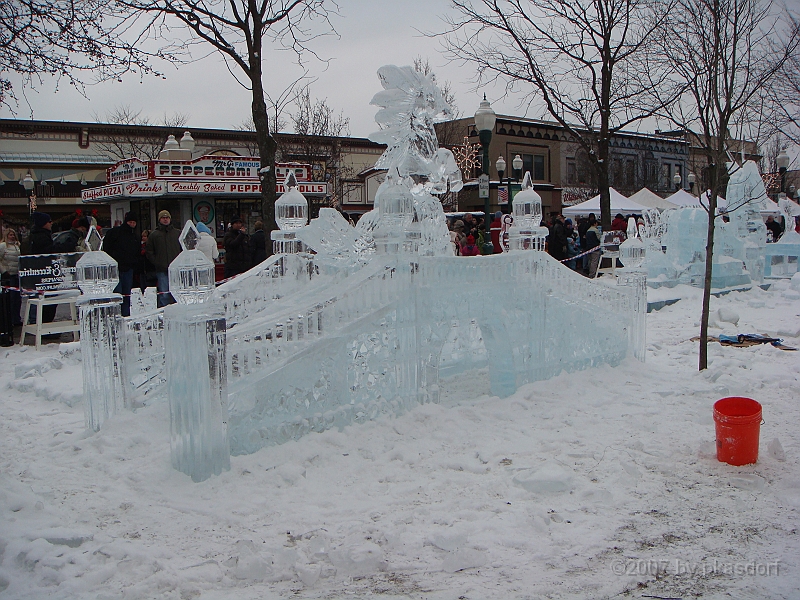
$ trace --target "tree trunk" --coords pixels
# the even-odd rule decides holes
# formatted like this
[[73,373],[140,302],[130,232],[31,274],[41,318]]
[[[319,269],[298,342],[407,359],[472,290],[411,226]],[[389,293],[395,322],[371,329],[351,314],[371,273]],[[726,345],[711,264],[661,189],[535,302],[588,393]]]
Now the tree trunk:
[[[717,186],[715,185],[710,194],[709,203],[706,254],[701,321],[699,357],[699,371],[707,369],[708,363],[708,328],[710,312],[710,301],[712,280],[713,260],[713,253],[715,226],[715,216],[717,204]],[[711,173],[714,178],[716,173]]]
[[[276,184],[275,161],[277,146],[276,141],[269,129],[266,104],[264,100],[260,63],[256,61],[253,65],[250,78],[252,85],[252,114],[262,170],[260,174],[262,203],[262,219],[265,232],[269,239],[270,232],[278,228],[275,219]],[[267,256],[272,255],[272,243],[267,241]]]

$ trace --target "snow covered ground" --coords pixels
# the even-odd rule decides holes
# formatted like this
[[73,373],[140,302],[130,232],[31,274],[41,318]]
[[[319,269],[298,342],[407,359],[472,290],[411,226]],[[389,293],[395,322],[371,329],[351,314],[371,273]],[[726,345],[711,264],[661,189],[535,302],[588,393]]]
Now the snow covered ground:
[[[442,404],[421,406],[403,416],[308,436],[299,441],[232,459],[232,470],[198,485],[169,466],[169,410],[164,401],[117,417],[92,436],[84,430],[80,367],[74,345],[2,350],[0,365],[0,598],[194,599],[319,598],[362,597],[447,599],[464,598],[796,598],[800,587],[800,354],[765,346],[738,348],[710,344],[711,368],[696,372],[701,291],[683,288],[680,302],[648,315],[648,356],[644,365],[631,360],[616,368],[599,368],[528,385],[507,400],[488,396],[482,373],[449,382]],[[729,321],[711,332],[779,333],[788,345],[800,346],[800,294],[783,283],[776,289],[732,293],[711,302]],[[758,464],[737,468],[716,462],[712,402],[727,395],[751,396],[764,406]]]

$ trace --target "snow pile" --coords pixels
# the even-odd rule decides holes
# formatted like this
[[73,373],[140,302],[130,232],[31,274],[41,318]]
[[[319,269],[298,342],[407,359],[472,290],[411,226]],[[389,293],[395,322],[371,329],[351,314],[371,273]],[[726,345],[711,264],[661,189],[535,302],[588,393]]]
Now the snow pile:
[[[82,379],[78,357],[53,346],[3,350],[0,369],[0,535],[0,598],[165,598],[169,599],[395,597],[440,599],[459,597],[602,597],[631,594],[667,597],[794,597],[800,568],[796,529],[800,507],[800,460],[797,353],[764,345],[742,348],[709,345],[709,370],[696,371],[700,297],[695,290],[680,301],[648,316],[648,363],[627,361],[618,367],[590,369],[525,386],[509,398],[489,397],[486,370],[456,376],[447,383],[443,404],[421,406],[404,415],[330,431],[233,459],[231,471],[198,484],[170,468],[169,411],[163,400],[111,419],[97,435],[85,431],[83,407],[63,400],[79,397]],[[768,292],[759,288],[712,298],[711,310],[727,331],[781,335],[786,345],[800,347],[800,307],[788,280]],[[737,468],[716,462],[711,405],[726,395],[744,395],[762,402],[764,412],[759,463]],[[770,575],[726,573],[738,565],[771,568]]]

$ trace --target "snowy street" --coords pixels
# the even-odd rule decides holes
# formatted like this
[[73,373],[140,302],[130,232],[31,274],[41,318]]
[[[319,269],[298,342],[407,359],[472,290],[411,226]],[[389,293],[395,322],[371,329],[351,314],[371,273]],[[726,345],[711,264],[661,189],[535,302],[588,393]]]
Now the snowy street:
[[[528,385],[509,398],[489,397],[485,371],[445,382],[442,404],[419,406],[405,415],[334,430],[231,459],[231,470],[197,485],[170,466],[169,408],[163,400],[113,418],[95,435],[85,429],[79,343],[1,349],[0,376],[0,599],[226,599],[367,597],[428,599],[543,598],[796,598],[800,584],[800,353],[763,345],[742,348],[709,344],[710,368],[699,374],[697,360],[701,290],[678,286],[685,299],[647,315],[647,360],[644,365],[630,358],[617,368],[604,366]],[[800,294],[782,280],[767,291],[757,288],[712,299],[712,312],[738,316],[738,324],[721,322],[709,333],[757,333],[781,336],[787,346],[800,347]],[[736,468],[716,461],[712,403],[726,396],[747,396],[763,404],[759,462]]]

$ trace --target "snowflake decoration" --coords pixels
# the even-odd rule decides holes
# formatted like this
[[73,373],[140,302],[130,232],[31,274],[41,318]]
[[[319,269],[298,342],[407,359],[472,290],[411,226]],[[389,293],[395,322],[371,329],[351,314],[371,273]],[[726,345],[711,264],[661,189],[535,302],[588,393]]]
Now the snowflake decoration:
[[478,159],[480,151],[480,144],[471,144],[468,137],[465,135],[463,144],[454,147],[453,152],[456,161],[461,171],[469,177],[473,172],[474,168],[478,165]]

